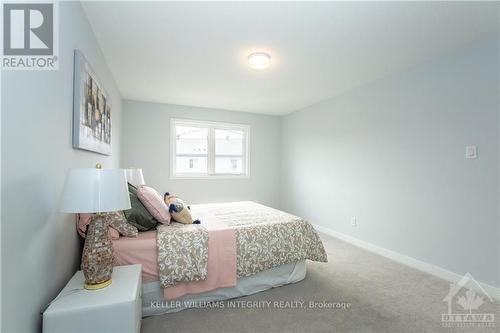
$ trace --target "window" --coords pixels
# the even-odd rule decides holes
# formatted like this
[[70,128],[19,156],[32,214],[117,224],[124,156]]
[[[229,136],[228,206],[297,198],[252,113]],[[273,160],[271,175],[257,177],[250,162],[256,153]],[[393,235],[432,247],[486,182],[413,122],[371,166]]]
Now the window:
[[249,139],[249,126],[245,125],[212,122],[172,119],[171,124],[171,178],[217,178],[248,177],[249,173],[248,167],[249,163],[248,145]]

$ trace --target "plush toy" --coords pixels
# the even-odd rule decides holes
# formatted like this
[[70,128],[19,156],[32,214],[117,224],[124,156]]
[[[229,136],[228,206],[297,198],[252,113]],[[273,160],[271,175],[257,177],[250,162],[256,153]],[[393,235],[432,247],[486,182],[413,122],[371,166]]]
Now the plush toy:
[[173,195],[171,196],[169,192],[165,192],[164,198],[165,204],[169,207],[169,211],[173,220],[177,222],[185,224],[190,224],[194,222],[189,211],[189,206],[186,206],[184,202],[179,198]]

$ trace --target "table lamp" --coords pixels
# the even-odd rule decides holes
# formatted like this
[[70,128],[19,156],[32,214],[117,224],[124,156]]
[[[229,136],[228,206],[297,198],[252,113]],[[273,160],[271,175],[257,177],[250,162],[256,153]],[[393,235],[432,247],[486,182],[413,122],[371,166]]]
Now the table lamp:
[[140,168],[132,168],[130,169],[126,169],[127,182],[136,187],[137,187],[141,185],[145,185],[144,177],[143,176],[142,169]]
[[113,252],[111,240],[109,233],[109,222],[104,213],[130,209],[131,207],[126,178],[125,171],[120,169],[104,169],[98,164],[96,168],[70,169],[67,174],[61,201],[61,211],[68,213],[94,213],[87,228],[85,243],[82,255],[82,270],[86,281],[84,287],[90,290],[100,289],[110,285],[113,267]]

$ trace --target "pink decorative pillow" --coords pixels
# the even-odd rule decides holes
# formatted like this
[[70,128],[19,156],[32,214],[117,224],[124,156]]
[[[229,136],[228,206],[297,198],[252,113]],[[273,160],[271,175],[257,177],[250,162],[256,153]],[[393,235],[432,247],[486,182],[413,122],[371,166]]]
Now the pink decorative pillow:
[[[94,214],[87,213],[84,213],[80,214],[76,214],[77,227],[77,231],[79,235],[83,238],[85,238],[86,234],[86,230],[87,226],[90,222],[91,218]],[[115,229],[109,226],[109,230],[110,234],[112,240],[118,240],[120,236],[119,232]]]
[[152,188],[147,186],[141,186],[137,188],[137,195],[142,204],[143,204],[151,215],[159,222],[163,224],[169,224],[171,219],[169,209],[158,192]]

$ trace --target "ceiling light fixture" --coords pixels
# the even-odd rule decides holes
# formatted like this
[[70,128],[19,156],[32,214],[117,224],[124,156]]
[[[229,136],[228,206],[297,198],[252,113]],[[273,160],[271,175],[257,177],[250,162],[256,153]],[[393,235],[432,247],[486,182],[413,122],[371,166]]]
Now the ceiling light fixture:
[[262,52],[256,52],[249,55],[248,58],[249,67],[254,69],[261,70],[266,68],[269,66],[271,58],[269,54]]

